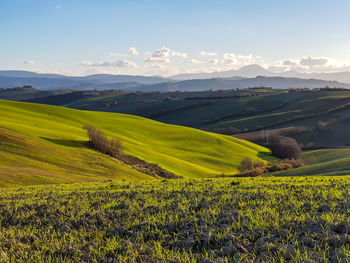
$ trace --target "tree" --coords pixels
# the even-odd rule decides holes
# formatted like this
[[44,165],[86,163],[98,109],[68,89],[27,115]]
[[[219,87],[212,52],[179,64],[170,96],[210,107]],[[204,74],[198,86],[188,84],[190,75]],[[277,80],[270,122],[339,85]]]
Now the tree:
[[279,158],[286,159],[299,159],[301,154],[301,148],[295,139],[287,137],[276,135],[271,135],[269,139],[269,147],[271,150],[273,155]]
[[250,158],[246,158],[242,160],[239,168],[240,172],[243,172],[263,167],[265,165],[263,161],[258,160],[254,161]]
[[94,126],[90,125],[85,125],[84,127],[87,131],[90,143],[99,151],[102,153],[110,155],[114,157],[118,156],[122,150],[122,146],[120,141],[117,139],[108,139],[108,137],[101,131],[95,128]]

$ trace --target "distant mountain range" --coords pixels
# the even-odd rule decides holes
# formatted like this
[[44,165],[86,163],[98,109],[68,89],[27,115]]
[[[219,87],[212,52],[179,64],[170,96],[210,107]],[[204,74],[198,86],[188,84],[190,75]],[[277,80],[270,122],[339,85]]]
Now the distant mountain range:
[[100,89],[100,86],[108,86],[102,88],[107,88],[111,84],[118,84],[121,88],[125,88],[125,86],[132,86],[144,84],[152,84],[171,81],[168,79],[155,76],[144,76],[122,75],[96,74],[83,77],[67,76],[56,74],[43,74],[25,71],[5,70],[0,72],[0,88],[8,88],[17,87],[25,85],[30,85],[38,89],[52,90],[53,89]]
[[223,78],[201,79],[194,79],[175,82],[160,83],[151,85],[144,85],[130,88],[129,91],[159,91],[163,92],[170,91],[196,91],[213,90],[242,89],[256,87],[266,87],[279,89],[298,88],[311,88],[311,89],[323,87],[332,87],[350,88],[350,84],[346,84],[335,81],[327,81],[315,79],[284,78],[282,77],[269,77],[259,76],[254,78]]
[[189,74],[176,75],[170,78],[165,78],[157,76],[110,75],[108,74],[99,74],[80,77],[55,74],[43,74],[25,71],[8,70],[0,71],[0,88],[11,88],[29,85],[40,90],[48,90],[67,89],[71,90],[108,89],[135,91],[174,91],[178,90],[185,91],[214,90],[240,88],[258,87],[262,86],[276,88],[315,88],[328,86],[331,87],[337,87],[350,88],[350,72],[309,74],[292,71],[277,74],[267,70],[258,65],[249,65],[237,70],[211,73]]
[[258,76],[275,77],[297,78],[308,79],[316,79],[333,81],[337,81],[341,83],[345,83],[350,84],[350,72],[343,72],[321,73],[303,73],[293,70],[280,73],[275,73],[268,70],[256,64],[252,64],[243,67],[238,70],[234,70],[218,72],[209,73],[187,74],[181,74],[170,77],[175,80],[201,79],[218,78],[227,78],[238,77],[253,78]]

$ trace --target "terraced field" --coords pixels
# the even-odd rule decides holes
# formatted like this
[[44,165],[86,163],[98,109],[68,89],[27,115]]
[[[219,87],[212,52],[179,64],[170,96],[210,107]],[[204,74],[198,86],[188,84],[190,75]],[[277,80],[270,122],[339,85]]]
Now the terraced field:
[[0,262],[206,262],[210,263],[237,262],[349,262],[350,252],[350,177],[272,177],[223,179],[161,180],[137,182],[64,184],[57,186],[43,186],[1,189],[0,194]]
[[0,185],[33,184],[90,181],[151,179],[150,177],[140,173],[108,156],[99,153],[89,147],[86,132],[82,127],[86,124],[92,124],[111,137],[120,139],[125,152],[162,167],[178,175],[185,177],[208,177],[236,173],[241,160],[247,157],[266,160],[272,159],[268,149],[243,140],[230,137],[179,126],[163,124],[155,121],[130,115],[110,113],[82,111],[59,107],[29,103],[5,101],[0,101],[0,157]]

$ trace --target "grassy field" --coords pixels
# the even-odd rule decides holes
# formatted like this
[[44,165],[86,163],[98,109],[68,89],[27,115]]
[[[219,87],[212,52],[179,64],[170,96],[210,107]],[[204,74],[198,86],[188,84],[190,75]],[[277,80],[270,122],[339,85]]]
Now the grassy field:
[[89,147],[86,132],[82,127],[86,124],[91,124],[104,131],[107,135],[121,140],[125,152],[160,166],[176,174],[185,177],[206,177],[236,173],[241,160],[247,157],[267,160],[272,158],[269,154],[269,150],[243,140],[184,127],[165,124],[139,117],[121,114],[83,111],[59,107],[29,103],[5,101],[0,101],[0,186],[22,184],[32,184],[91,181],[102,181],[107,179],[126,180],[149,179],[151,178],[142,174],[108,156],[100,154]]
[[[213,131],[229,127],[235,127],[242,132],[246,131],[250,132],[255,131],[294,127],[303,128],[304,132],[292,136],[307,149],[312,146],[321,147],[350,146],[350,139],[346,131],[350,129],[350,112],[349,108],[350,96],[350,91],[344,90],[303,91],[291,92],[287,90],[269,89],[255,89],[233,90],[220,91],[147,93],[124,93],[108,91],[101,91],[89,93],[77,92],[45,98],[37,98],[33,100],[40,103],[58,105],[79,109],[126,113],[154,119],[165,123],[188,126],[200,129]],[[323,122],[324,126],[322,130],[315,129],[318,122]],[[332,109],[342,106],[349,105],[333,113]],[[9,95],[4,94],[3,98],[9,98]]]
[[2,189],[0,193],[0,262],[209,262],[349,262],[350,252],[350,177],[286,177],[282,178],[266,177],[259,178],[163,180],[113,183],[109,182],[101,183],[66,184],[51,186],[38,186]]
[[350,175],[350,150],[349,146],[344,148],[326,149],[319,150],[315,150],[303,152],[302,157],[306,164],[304,167],[282,172],[277,172],[272,175],[277,176],[301,176],[305,175],[320,176],[333,176]]

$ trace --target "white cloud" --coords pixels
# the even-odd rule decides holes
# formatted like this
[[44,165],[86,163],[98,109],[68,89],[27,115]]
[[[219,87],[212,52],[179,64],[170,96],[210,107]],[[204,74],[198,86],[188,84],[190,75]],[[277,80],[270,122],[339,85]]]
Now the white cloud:
[[264,64],[264,60],[262,57],[258,56],[253,56],[252,54],[248,55],[238,55],[234,53],[225,53],[221,62],[223,64],[231,65],[236,66],[241,66],[253,64],[260,64],[260,65]]
[[60,9],[62,7],[60,5],[56,5],[56,9]]
[[109,61],[99,62],[95,63],[91,61],[85,61],[81,64],[84,66],[102,67],[112,67],[129,68],[136,68],[139,66],[134,62],[126,60],[119,60],[115,62],[107,62]]
[[136,63],[128,60],[120,60],[116,62],[113,64],[112,62],[112,67],[113,65],[117,67],[130,68],[136,68],[139,66]]
[[294,66],[298,65],[298,61],[297,60],[289,59],[287,60],[285,60],[280,63],[284,66]]
[[306,57],[299,59],[289,59],[277,62],[270,67],[285,67],[285,70],[294,70],[300,72],[310,73],[333,72],[337,72],[349,70],[349,62],[340,62],[335,59],[326,57]]
[[137,56],[139,55],[139,53],[136,48],[132,47],[128,50],[128,54],[134,55]]
[[178,57],[187,58],[187,54],[186,53],[182,53],[180,52],[174,51],[166,47],[163,47],[155,51],[152,55],[152,57],[157,58],[161,58]]
[[152,57],[146,57],[144,58],[144,62],[153,62],[164,63],[162,62],[166,63],[170,63],[170,59],[166,57],[154,57],[150,56]]
[[217,53],[215,52],[211,52],[201,51],[200,54],[202,56],[217,56]]
[[83,66],[92,66],[95,64],[91,61],[85,61],[81,63]]
[[194,64],[202,64],[203,62],[199,60],[195,59],[191,59],[187,62]]
[[238,64],[238,62],[237,55],[233,53],[225,53],[223,57],[222,64]]
[[178,52],[172,51],[171,55],[177,57],[187,58],[187,54],[185,53]]
[[217,59],[212,59],[208,60],[209,63],[214,64],[218,64],[219,62],[219,60]]
[[151,65],[152,68],[161,69],[165,69],[166,67],[164,65],[158,64],[154,64],[156,65]]
[[278,66],[271,66],[267,69],[270,71],[274,73],[281,73],[286,71],[287,69],[287,67],[286,66],[282,66],[276,65]]
[[36,63],[34,60],[28,60],[23,62],[25,63],[23,64],[32,65]]
[[327,58],[317,58],[307,57],[309,58],[304,58],[300,60],[299,64],[303,66],[307,66],[311,67],[318,66],[325,66],[323,65],[327,64],[328,60]]
[[166,58],[171,56],[171,50],[169,48],[163,47],[157,50],[153,53],[152,57],[164,57]]

